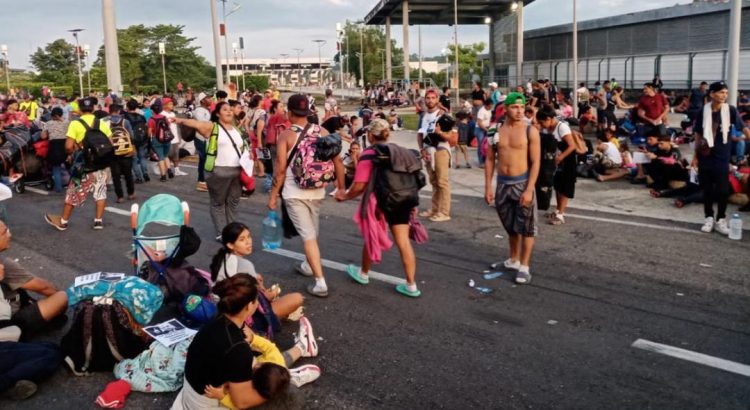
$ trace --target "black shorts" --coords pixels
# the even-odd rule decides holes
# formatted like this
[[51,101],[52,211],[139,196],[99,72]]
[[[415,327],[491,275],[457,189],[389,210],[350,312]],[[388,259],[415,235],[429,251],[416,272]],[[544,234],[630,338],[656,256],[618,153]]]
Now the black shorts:
[[575,190],[576,176],[575,169],[571,172],[568,168],[554,174],[554,181],[553,185],[556,192],[570,199],[574,199]]
[[410,219],[413,208],[406,209],[400,209],[390,213],[383,213],[387,222],[389,226],[400,225],[408,224]]
[[42,316],[42,315],[37,303],[33,303],[24,306],[18,310],[15,314],[12,315],[11,321],[21,329],[24,334],[35,333],[43,329],[47,323]]

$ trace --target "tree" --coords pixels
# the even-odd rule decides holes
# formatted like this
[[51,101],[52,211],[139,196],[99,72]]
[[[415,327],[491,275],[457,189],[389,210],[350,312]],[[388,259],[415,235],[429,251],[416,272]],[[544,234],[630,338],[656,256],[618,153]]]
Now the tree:
[[[363,45],[364,52],[363,59],[364,83],[376,83],[383,79],[385,44],[385,33],[380,27],[362,26],[348,22],[344,28],[344,34],[339,55],[335,61],[340,61],[342,55],[345,62],[346,72],[353,74],[357,79],[361,79],[359,61],[361,49],[360,44]],[[393,75],[394,79],[403,78],[402,55],[402,49],[396,47],[396,42],[392,38],[391,42]]]
[[[197,54],[198,47],[190,44],[196,39],[183,36],[184,25],[160,25],[149,27],[142,25],[135,25],[118,31],[118,48],[120,56],[121,73],[126,90],[133,92],[148,91],[152,89],[162,90],[162,65],[158,45],[159,41],[165,43],[165,64],[168,89],[174,89],[178,82],[197,89],[211,88],[215,82],[214,69],[203,57]],[[103,46],[97,53],[97,59],[93,65],[91,73],[94,84],[106,84],[106,72],[104,50]]]
[[46,82],[57,85],[78,86],[77,74],[78,76],[77,59],[75,52],[75,46],[62,39],[58,39],[48,44],[43,48],[38,48],[30,57],[31,64],[39,74],[38,74],[35,81]]
[[[486,46],[484,42],[480,42],[469,45],[458,45],[459,69],[460,80],[470,80],[471,76],[471,72],[481,75],[481,63],[477,57],[484,50]],[[455,64],[455,45],[450,43],[447,47],[448,52],[447,54],[448,62],[454,66]]]

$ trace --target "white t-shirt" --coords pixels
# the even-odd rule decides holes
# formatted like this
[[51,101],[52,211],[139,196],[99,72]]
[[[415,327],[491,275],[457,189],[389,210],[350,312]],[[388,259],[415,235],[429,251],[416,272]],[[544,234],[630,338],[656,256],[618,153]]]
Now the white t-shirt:
[[609,158],[613,162],[617,164],[622,164],[622,155],[614,144],[608,142],[603,144],[607,145],[606,146],[606,150],[604,152],[605,157]]
[[171,144],[178,144],[182,142],[179,131],[179,128],[177,123],[170,121],[176,117],[176,113],[172,112],[163,111],[161,114],[169,120],[170,129],[174,137],[171,142]]
[[[209,110],[203,107],[197,107],[193,112],[193,119],[200,121],[211,121],[211,116]],[[207,141],[200,133],[196,133],[195,137],[202,141]]]
[[[437,125],[437,122],[440,117],[440,110],[436,110],[431,113],[427,111],[424,111],[424,115],[422,121],[422,128],[420,128],[418,132],[424,136],[434,132]],[[441,149],[446,149],[450,150],[450,144],[446,141],[441,141],[436,148]]]
[[[233,276],[239,273],[247,273],[256,278],[257,278],[257,273],[252,262],[244,258],[241,258],[233,254],[230,254],[225,257],[225,263],[222,264],[217,275],[217,281]],[[224,276],[226,271],[226,277]]]
[[569,126],[566,122],[562,121],[559,121],[559,122],[555,129],[551,134],[555,137],[556,141],[560,142],[561,141],[563,140],[565,135],[572,134],[572,132]]
[[483,107],[478,111],[477,116],[478,124],[486,128],[489,128],[492,116],[492,112],[484,107]]
[[[241,134],[233,127],[226,129],[229,133],[229,136],[227,134],[222,126],[219,126],[219,131],[217,139],[217,156],[215,162],[215,166],[228,167],[240,167],[240,158],[237,152],[238,149],[241,153],[243,144]],[[237,149],[235,151],[235,144]]]

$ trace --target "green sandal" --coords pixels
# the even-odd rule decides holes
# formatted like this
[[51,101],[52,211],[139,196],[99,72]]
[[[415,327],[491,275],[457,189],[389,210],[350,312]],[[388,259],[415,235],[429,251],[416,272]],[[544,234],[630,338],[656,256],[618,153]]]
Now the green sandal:
[[400,284],[396,286],[396,291],[406,296],[413,297],[411,298],[416,298],[420,296],[422,291],[418,290],[414,291],[416,292],[409,291],[407,285],[405,284]]
[[360,268],[355,265],[349,265],[347,266],[346,271],[351,279],[362,285],[367,285],[369,282],[369,278],[363,278],[360,274]]

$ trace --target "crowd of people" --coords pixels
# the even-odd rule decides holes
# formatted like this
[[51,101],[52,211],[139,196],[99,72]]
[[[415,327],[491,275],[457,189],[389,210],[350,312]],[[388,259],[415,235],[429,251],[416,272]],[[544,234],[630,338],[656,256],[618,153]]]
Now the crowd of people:
[[[549,80],[532,81],[505,94],[492,82],[486,90],[477,82],[461,106],[451,107],[450,89],[402,90],[408,98],[378,86],[368,90],[358,115],[347,115],[329,89],[320,110],[311,95],[295,94],[283,100],[277,90],[208,93],[181,89],[176,93],[123,98],[112,92],[78,98],[24,96],[22,105],[13,99],[3,99],[2,126],[34,129],[35,140],[50,141],[47,156],[55,192],[65,191],[61,214],[44,214],[44,220],[58,231],[66,231],[73,211],[92,196],[96,204],[92,228],[101,231],[109,184],[113,185],[117,203],[136,199],[135,186],[158,178],[162,183],[188,175],[179,168],[183,152],[193,150],[199,156],[195,190],[206,193],[212,225],[211,239],[222,244],[207,270],[212,287],[210,301],[217,313],[200,326],[185,352],[184,378],[173,409],[248,408],[280,396],[290,383],[298,387],[316,380],[321,372],[315,364],[290,368],[299,357],[315,357],[319,352],[310,322],[303,314],[304,296],[300,293],[281,294],[279,287],[268,287],[248,258],[253,252],[253,235],[238,215],[239,201],[255,191],[255,179],[263,181],[269,211],[281,210],[284,237],[300,237],[306,258],[293,268],[311,281],[306,293],[323,298],[330,296],[319,245],[321,209],[327,192],[338,202],[361,198],[353,218],[363,238],[361,264],[347,266],[347,273],[355,284],[369,285],[369,271],[396,242],[406,280],[394,290],[409,299],[422,296],[416,280],[417,261],[412,243],[427,240],[418,216],[438,224],[452,219],[450,173],[462,161],[471,169],[468,146],[477,146],[477,165],[484,169],[485,201],[494,207],[509,239],[508,258],[490,266],[515,271],[515,283],[530,284],[532,253],[542,210],[550,225],[562,225],[579,176],[605,181],[628,177],[635,183],[646,183],[654,197],[676,197],[677,207],[695,201],[704,202],[705,218],[702,231],[727,234],[727,205],[730,187],[747,194],[746,141],[750,136],[748,106],[729,106],[725,83],[703,84],[689,96],[689,104],[667,97],[658,78],[646,84],[636,105],[628,105],[615,78],[590,91],[584,84],[571,92],[578,93],[579,113],[576,118],[570,99]],[[54,372],[64,358],[56,345],[28,341],[33,334],[65,323],[70,296],[5,257],[0,266],[0,393],[19,400],[35,393],[35,383]],[[388,99],[412,100],[418,113],[417,153],[390,142],[391,133],[403,127],[396,111],[383,111],[384,91]],[[245,325],[260,313],[271,322],[300,321],[294,344],[282,353],[272,334]],[[676,135],[669,128],[667,113],[684,109],[690,119],[686,127],[695,152],[689,164],[681,156]],[[432,187],[431,203],[419,211],[418,191],[426,184],[424,172]],[[0,222],[0,251],[9,248],[9,228]],[[632,153],[628,146],[645,137],[644,144]],[[593,130],[597,135],[593,143],[582,136]],[[627,110],[626,118],[617,118],[616,109]],[[39,294],[40,300],[29,298],[29,292]]]

